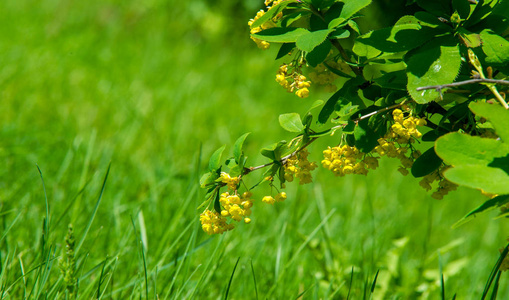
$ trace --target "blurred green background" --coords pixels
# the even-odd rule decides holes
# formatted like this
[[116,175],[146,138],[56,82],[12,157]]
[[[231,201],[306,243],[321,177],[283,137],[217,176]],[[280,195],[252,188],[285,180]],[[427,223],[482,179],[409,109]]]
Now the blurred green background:
[[[324,169],[316,171],[313,185],[288,185],[288,201],[272,206],[254,203],[252,222],[222,236],[209,237],[200,230],[197,208],[204,196],[197,183],[211,153],[222,144],[232,145],[238,136],[251,131],[245,150],[251,165],[264,163],[258,152],[261,147],[292,136],[278,126],[278,114],[293,112],[304,113],[313,101],[328,96],[312,89],[310,98],[304,100],[286,92],[273,80],[280,62],[273,61],[277,48],[262,52],[249,38],[247,22],[263,5],[262,1],[63,1],[55,0],[33,1],[5,0],[0,2],[0,105],[1,113],[0,250],[2,296],[10,299],[67,297],[57,258],[63,254],[68,223],[73,224],[79,249],[77,253],[78,298],[124,299],[134,297],[169,299],[220,299],[228,292],[230,299],[287,299],[301,296],[305,299],[344,299],[349,292],[355,300],[367,294],[378,269],[374,299],[438,298],[440,293],[440,265],[444,273],[447,299],[457,293],[459,299],[479,296],[498,257],[498,249],[505,245],[508,226],[503,220],[491,220],[495,214],[481,216],[456,230],[451,225],[486,199],[479,192],[461,189],[440,201],[432,199],[414,179],[401,176],[396,170],[396,161],[384,160],[381,168],[365,177],[336,178]],[[374,27],[382,27],[392,18],[379,12],[389,1],[378,1],[364,12]],[[339,136],[312,144],[310,158],[319,163],[323,149],[338,142]],[[112,163],[103,195],[99,196],[108,165]],[[270,190],[263,186],[254,193],[259,200]],[[499,295],[509,295],[507,285],[501,284]],[[44,186],[36,166],[42,170]],[[49,229],[43,232],[45,219]]]

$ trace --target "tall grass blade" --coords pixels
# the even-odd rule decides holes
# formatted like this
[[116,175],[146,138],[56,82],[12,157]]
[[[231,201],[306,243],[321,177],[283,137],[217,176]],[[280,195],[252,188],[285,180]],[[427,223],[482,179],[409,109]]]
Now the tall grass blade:
[[46,188],[42,172],[38,165],[36,163],[36,166],[40,176],[44,192],[45,199],[46,215],[45,229],[45,233],[48,234],[50,221],[49,217],[49,202],[48,200]]
[[257,283],[254,269],[252,259],[251,259],[250,263],[251,267],[252,275],[254,283],[255,293],[256,299],[258,299],[258,296]]
[[316,285],[316,282],[314,283],[309,287],[302,292],[298,295],[296,296],[295,300],[297,300],[307,293],[308,291]]
[[240,256],[237,260],[232,272],[230,279],[227,286],[224,299],[227,300],[228,298],[228,296],[233,279],[235,272],[237,266],[240,260]]
[[[142,257],[144,270],[145,288],[146,299],[148,299],[149,292],[148,291],[148,275],[144,248],[145,250],[145,244],[144,246],[143,240],[142,233],[138,236],[134,220],[131,215],[131,220],[135,234],[136,238],[137,236],[138,243],[140,246],[140,253]],[[141,220],[143,221],[143,217]]]
[[97,201],[94,207],[94,209],[85,229],[85,231],[81,239],[76,248],[75,253],[77,255],[86,238],[89,231],[94,220],[96,214],[98,210],[99,204],[101,203],[102,197],[104,192],[107,179],[110,171],[111,163],[109,163],[105,176],[103,181],[101,190]]
[[101,295],[101,285],[103,280],[104,272],[107,260],[109,259],[106,257],[102,265],[101,272],[100,276],[98,280],[97,295],[96,299],[100,299]]
[[482,300],[486,299],[489,290],[491,286],[491,285],[495,279],[495,277],[499,270],[501,266],[509,251],[509,244],[507,244],[502,252],[499,257],[499,258],[496,263],[491,272],[487,282],[484,289],[481,299]]
[[495,280],[495,285],[494,285],[492,293],[490,298],[491,300],[495,300],[497,297],[498,290],[499,286],[499,282],[502,271],[499,270],[497,274],[497,276]]
[[377,280],[379,273],[379,268],[376,273],[375,277],[372,283],[370,291],[372,295],[373,291],[374,292],[376,285]]
[[348,300],[350,296],[353,283],[354,267],[352,267],[351,272],[349,287],[347,296],[346,300]]

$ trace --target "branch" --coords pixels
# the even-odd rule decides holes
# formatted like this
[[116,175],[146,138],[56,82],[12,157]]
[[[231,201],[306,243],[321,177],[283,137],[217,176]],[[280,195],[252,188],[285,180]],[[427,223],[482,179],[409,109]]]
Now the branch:
[[418,91],[430,89],[434,89],[439,92],[441,93],[441,90],[445,88],[454,87],[470,84],[477,83],[489,83],[505,85],[509,85],[509,81],[505,80],[487,79],[477,78],[479,79],[473,79],[447,84],[431,86],[418,87],[416,90]]
[[[430,86],[418,87],[416,90],[418,91],[430,89],[435,89],[439,93],[442,98],[442,89],[476,83],[493,84],[509,85],[509,81],[505,80],[500,80],[484,78],[478,78],[476,79],[472,79],[453,83],[440,85]],[[495,89],[494,86],[487,86],[492,92],[505,109],[509,109],[509,106],[502,97]]]
[[[401,103],[397,104],[387,107],[381,109],[367,114],[360,117],[351,121],[357,123],[360,121],[370,117],[401,106],[406,102],[404,101]],[[288,159],[296,155],[296,154],[304,149],[312,143],[318,139],[318,137],[313,137],[307,142],[303,145],[291,153],[281,158],[280,162],[284,165]],[[264,168],[273,165],[274,161],[265,164],[253,167],[245,168],[242,176],[246,175],[256,170]],[[346,126],[346,124],[341,124],[343,125],[337,125],[329,129],[332,131]]]

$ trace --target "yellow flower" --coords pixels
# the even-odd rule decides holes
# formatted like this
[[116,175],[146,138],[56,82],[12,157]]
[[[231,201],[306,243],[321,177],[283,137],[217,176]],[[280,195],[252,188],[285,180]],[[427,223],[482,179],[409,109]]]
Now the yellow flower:
[[309,96],[309,90],[306,88],[301,88],[303,89],[298,89],[295,93],[298,97],[303,98],[305,98]]
[[262,201],[269,204],[273,204],[275,203],[275,199],[271,196],[266,196],[262,198]]
[[276,195],[275,200],[279,202],[281,202],[287,199],[287,196],[285,192],[280,192],[280,193]]

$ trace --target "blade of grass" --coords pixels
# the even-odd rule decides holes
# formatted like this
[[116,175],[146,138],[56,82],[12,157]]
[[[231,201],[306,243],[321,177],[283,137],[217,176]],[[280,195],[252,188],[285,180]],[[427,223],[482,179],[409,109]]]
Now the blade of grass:
[[147,300],[148,298],[149,293],[148,290],[148,278],[147,267],[146,262],[144,249],[145,247],[142,240],[142,236],[141,232],[139,236],[138,236],[134,220],[131,215],[131,220],[133,227],[133,229],[137,238],[140,250],[140,253],[142,257],[144,270],[145,288],[145,295]]
[[255,291],[256,299],[258,299],[258,296],[257,283],[254,269],[252,259],[251,259],[250,263],[251,267],[252,275],[253,278]]
[[49,203],[46,188],[42,172],[38,165],[36,163],[36,166],[40,176],[43,188],[45,200],[46,214],[46,219],[44,231],[47,235],[49,232],[50,221],[49,216],[50,218],[49,211]]
[[507,255],[509,251],[509,244],[507,244],[504,249],[500,255],[498,260],[497,261],[491,272],[482,295],[481,300],[484,300],[486,297],[490,288],[490,287],[494,280],[496,275],[498,272],[502,263]]
[[[205,285],[204,283],[205,277],[211,265],[215,260],[216,262],[216,255],[217,251],[222,243],[224,239],[225,235],[221,235],[221,236],[220,240],[219,238],[217,244],[209,258],[208,262],[202,274],[202,275],[198,281],[189,299],[194,299],[194,296],[196,292],[197,292],[199,287],[201,287]],[[211,237],[208,241],[212,240],[212,238]]]
[[370,292],[372,295],[375,289],[377,280],[379,273],[380,270],[378,269],[377,271],[374,279],[371,286]]
[[334,213],[336,209],[332,209],[328,215],[321,221],[315,229],[311,232],[307,238],[300,246],[290,259],[281,272],[276,278],[275,282],[274,283],[268,292],[266,296],[266,298],[270,298],[276,287],[278,282],[282,277],[285,273],[286,271],[292,264],[299,255],[300,253],[307,245],[311,240],[321,229],[326,223],[329,219]]
[[236,268],[240,260],[240,257],[239,257],[236,262],[231,275],[226,290],[224,299],[227,300],[228,298],[229,293],[230,289],[232,283]]
[[497,274],[497,276],[495,280],[495,285],[494,285],[492,293],[490,298],[491,300],[495,300],[497,297],[498,290],[499,286],[499,282],[502,271],[499,270]]
[[176,270],[171,283],[164,298],[162,299],[167,299],[167,298],[175,285],[176,282],[179,274],[184,264],[185,260],[185,258],[189,253],[190,248],[195,236],[197,233],[197,228],[194,228],[196,229],[192,231],[191,236],[187,244],[185,251],[183,255],[184,259],[182,259],[182,263],[178,264],[178,266]]
[[80,249],[83,244],[90,229],[98,209],[100,202],[101,204],[102,197],[104,192],[107,179],[110,171],[111,163],[108,166],[102,185],[102,187],[97,201],[94,207],[94,209],[85,229],[85,231],[75,250],[75,254],[77,255]]
[[101,286],[103,275],[104,277],[104,272],[107,260],[109,259],[106,257],[102,265],[101,272],[98,281],[98,285],[96,295],[97,295],[96,299],[100,299],[101,291]]
[[350,296],[353,283],[354,268],[352,265],[350,280],[348,292],[346,300],[348,300]]

